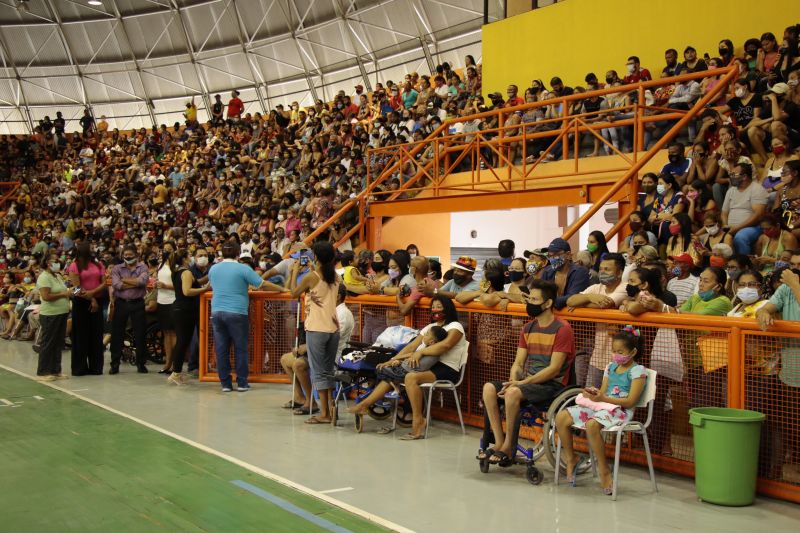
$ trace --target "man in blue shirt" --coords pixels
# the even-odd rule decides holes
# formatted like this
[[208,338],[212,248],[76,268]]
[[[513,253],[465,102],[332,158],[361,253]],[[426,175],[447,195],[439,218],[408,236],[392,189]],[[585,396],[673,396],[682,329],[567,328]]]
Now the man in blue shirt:
[[230,392],[232,388],[229,357],[231,343],[234,349],[237,385],[237,391],[244,392],[250,389],[247,380],[249,368],[249,291],[250,287],[272,291],[282,292],[286,290],[263,279],[249,266],[235,261],[239,254],[238,245],[233,241],[228,241],[222,247],[223,261],[212,266],[208,275],[213,292],[211,304],[211,319],[218,374],[223,392]]
[[573,262],[571,254],[571,247],[567,241],[557,237],[548,245],[547,252],[549,265],[542,274],[542,280],[554,282],[557,286],[558,291],[554,306],[557,310],[566,306],[568,298],[585,290],[590,284],[588,269]]
[[686,182],[686,176],[689,170],[691,163],[691,159],[684,156],[685,146],[679,142],[672,142],[668,148],[668,154],[669,162],[661,170],[661,174],[671,174],[678,182],[682,187]]

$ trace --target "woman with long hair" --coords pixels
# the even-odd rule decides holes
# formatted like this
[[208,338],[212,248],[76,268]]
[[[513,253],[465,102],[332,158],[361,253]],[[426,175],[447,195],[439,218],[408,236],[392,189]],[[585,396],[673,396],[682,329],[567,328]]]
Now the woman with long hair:
[[291,268],[291,275],[292,298],[298,298],[305,293],[305,318],[306,342],[313,385],[319,394],[320,408],[320,415],[309,418],[305,423],[318,424],[331,423],[331,390],[335,385],[333,377],[339,337],[339,326],[336,312],[338,289],[340,281],[335,269],[336,261],[336,253],[331,243],[327,241],[320,241],[311,246],[315,259],[313,270],[303,277],[302,281],[298,284],[297,279],[300,268],[300,260],[295,261]]
[[103,335],[104,331],[103,304],[107,297],[108,292],[105,280],[105,267],[93,257],[89,242],[81,240],[76,247],[76,259],[66,270],[72,287],[78,290],[72,303],[71,354],[71,370],[73,376],[92,375],[99,375],[103,373],[104,354]]
[[600,263],[602,261],[602,257],[609,252],[606,240],[605,235],[602,231],[596,230],[590,233],[587,239],[587,251],[591,254],[592,260],[592,270],[599,271]]
[[184,359],[191,342],[195,329],[199,324],[199,296],[210,289],[209,285],[200,286],[189,267],[189,252],[182,248],[173,253],[170,257],[170,265],[173,286],[175,293],[175,301],[172,308],[174,317],[176,340],[173,352],[172,373],[168,378],[168,382],[179,386],[186,384],[185,377],[182,372]]
[[684,213],[677,213],[672,217],[672,221],[669,226],[669,230],[670,236],[667,242],[666,253],[668,257],[681,255],[687,253],[691,256],[695,266],[700,266],[702,259],[697,248],[702,246],[695,246],[693,242],[697,239],[693,235],[693,229],[692,222],[688,214]]

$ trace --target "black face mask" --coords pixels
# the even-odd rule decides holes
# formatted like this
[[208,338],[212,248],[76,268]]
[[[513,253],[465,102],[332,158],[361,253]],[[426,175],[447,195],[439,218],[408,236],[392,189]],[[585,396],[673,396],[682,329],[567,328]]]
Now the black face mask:
[[373,261],[372,264],[372,269],[376,272],[381,272],[383,271],[385,267],[383,262],[377,262]]
[[632,298],[637,296],[640,292],[641,291],[640,287],[631,285],[632,284],[628,284],[626,287],[626,291],[628,296]]
[[464,283],[465,279],[465,277],[461,274],[453,274],[452,278],[455,283],[460,286]]
[[542,304],[537,304],[527,303],[526,308],[527,313],[530,318],[535,318],[541,315],[545,310]]
[[516,282],[521,281],[524,277],[525,272],[517,271],[510,271],[508,272],[509,280],[512,282]]
[[611,77],[606,77],[606,83],[610,85],[611,84],[615,81],[615,78]]
[[673,164],[677,164],[681,162],[682,158],[679,154],[673,154],[668,156],[669,161]]
[[729,55],[729,51],[730,52],[728,48],[722,48],[722,47],[718,49],[719,55],[724,57],[725,56]]

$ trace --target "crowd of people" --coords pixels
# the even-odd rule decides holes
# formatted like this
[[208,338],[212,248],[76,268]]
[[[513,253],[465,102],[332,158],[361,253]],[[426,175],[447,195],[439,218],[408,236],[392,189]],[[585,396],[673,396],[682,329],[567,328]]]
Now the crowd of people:
[[[65,337],[71,341],[71,375],[103,374],[105,349],[110,349],[110,374],[118,374],[126,334],[133,338],[138,372],[147,373],[146,327],[155,320],[163,334],[164,372],[171,384],[185,385],[184,362],[196,373],[199,297],[213,289],[211,320],[222,390],[233,391],[227,352],[234,348],[238,391],[247,391],[247,290],[283,291],[306,298],[305,344],[282,358],[282,366],[302,383],[287,406],[309,414],[312,383],[319,393],[321,411],[310,423],[328,422],[333,366],[353,328],[343,303],[346,294],[381,294],[396,297],[399,316],[408,314],[424,296],[432,298],[432,325],[395,357],[379,367],[380,393],[398,381],[406,383],[414,416],[410,440],[424,437],[421,384],[458,378],[466,338],[453,304],[477,301],[488,307],[525,304],[532,321],[523,330],[510,381],[486,385],[483,399],[496,447],[482,452],[482,458],[505,465],[517,437],[506,438],[494,405],[547,398],[562,388],[577,353],[568,321],[553,316],[553,310],[580,307],[624,310],[633,316],[645,312],[751,317],[768,329],[775,318],[800,320],[800,57],[797,25],[778,39],[769,33],[743,43],[746,57],[736,57],[731,41],[720,41],[718,57],[701,58],[690,45],[679,63],[676,50],[667,50],[662,77],[738,64],[742,77],[702,114],[689,146],[673,141],[661,173],[643,175],[638,210],[629,216],[630,233],[612,253],[602,231],[593,231],[580,251],[562,238],[518,256],[511,241],[500,242],[498,257],[484,264],[479,282],[477,261],[461,256],[449,270],[423,256],[415,244],[395,251],[360,249],[364,243],[346,241],[335,249],[359,214],[351,209],[324,231],[316,231],[367,185],[367,157],[378,172],[388,161],[368,149],[423,139],[444,120],[500,106],[513,106],[603,87],[594,74],[586,75],[586,87],[572,89],[554,77],[549,91],[539,79],[520,98],[515,87],[482,99],[481,67],[468,55],[463,78],[445,63],[430,76],[408,75],[402,84],[386,82],[369,95],[358,85],[353,96],[340,93],[332,104],[278,106],[266,116],[246,113],[236,90],[226,107],[217,94],[208,125],[198,124],[195,102],[187,102],[186,123],[123,134],[87,112],[80,122],[83,132],[67,136],[63,116],[43,119],[32,136],[10,136],[0,140],[0,181],[21,180],[19,192],[7,202],[2,221],[0,255],[3,339],[34,339],[42,380],[67,378],[60,365]],[[659,372],[658,422],[666,424],[669,384],[702,381],[722,396],[722,381],[712,379],[691,362],[660,361],[637,344],[638,329],[611,335],[600,323],[590,355],[576,364],[577,378],[593,400],[608,403],[607,383],[620,383],[615,373],[628,375],[630,391],[641,392],[641,355]],[[719,79],[707,78],[703,83],[683,82],[652,98],[660,104],[686,109]],[[605,86],[622,86],[652,77],[632,56],[624,78],[609,70]],[[371,343],[387,324],[386,316],[363,312],[361,339]],[[800,361],[782,361],[779,380],[787,387],[800,387]],[[587,100],[581,105],[612,110],[630,96],[621,93]],[[558,427],[580,422],[595,433],[607,414],[584,420],[587,411],[576,411]],[[610,127],[603,133],[621,149],[629,148],[623,129]],[[520,124],[541,120],[542,108],[515,114]],[[655,341],[657,346],[679,346],[679,338],[665,330]],[[614,397],[624,416],[634,402]],[[656,443],[660,452],[670,454],[669,440]],[[352,408],[358,416],[375,396]],[[606,488],[609,470],[601,465],[601,480]],[[396,187],[408,176],[398,175],[387,186]],[[477,120],[476,130],[494,126]]]

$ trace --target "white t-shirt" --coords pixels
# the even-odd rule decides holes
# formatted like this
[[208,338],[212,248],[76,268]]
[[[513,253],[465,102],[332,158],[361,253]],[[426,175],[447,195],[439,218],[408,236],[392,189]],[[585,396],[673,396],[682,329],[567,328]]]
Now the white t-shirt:
[[[467,346],[467,342],[465,336],[464,329],[461,323],[456,321],[443,326],[446,331],[456,330],[462,333],[461,337],[455,346],[439,357],[439,362],[444,364],[457,371],[461,370],[460,364],[462,355]],[[420,337],[426,335],[431,328],[437,324],[430,324],[424,327],[419,333]]]
[[[169,305],[174,303],[175,299],[175,294],[174,289],[159,288],[157,294],[157,303],[160,305]],[[168,263],[166,263],[157,271],[157,280],[162,283],[172,284],[172,273]]]
[[340,303],[336,308],[337,319],[339,324],[339,340],[337,348],[336,359],[338,360],[341,356],[343,350],[349,342],[355,325],[354,321],[354,317],[352,313],[345,303]]

